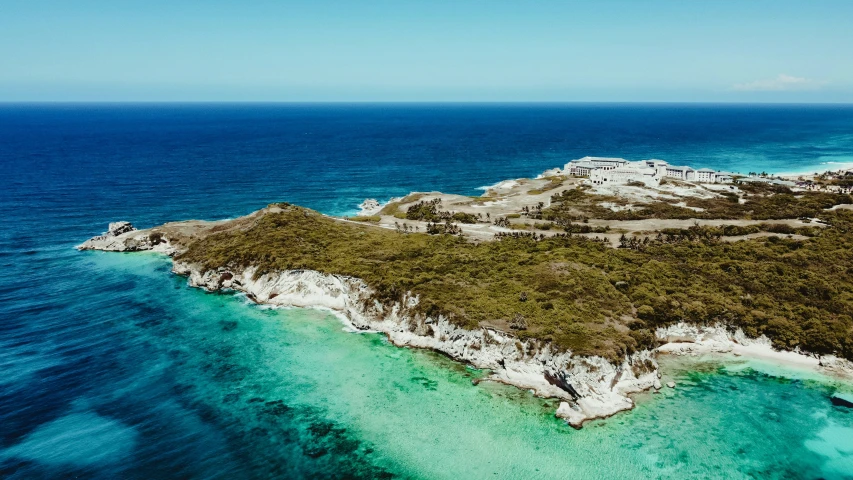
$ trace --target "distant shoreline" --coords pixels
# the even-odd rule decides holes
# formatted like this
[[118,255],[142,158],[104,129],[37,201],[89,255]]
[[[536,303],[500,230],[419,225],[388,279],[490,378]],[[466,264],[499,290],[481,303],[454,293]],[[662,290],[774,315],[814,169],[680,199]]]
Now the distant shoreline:
[[840,163],[833,163],[829,162],[822,165],[823,166],[832,168],[826,168],[807,171],[795,172],[789,172],[773,174],[777,176],[790,178],[797,177],[812,177],[816,175],[843,170],[849,170],[853,169],[853,161],[849,162]]

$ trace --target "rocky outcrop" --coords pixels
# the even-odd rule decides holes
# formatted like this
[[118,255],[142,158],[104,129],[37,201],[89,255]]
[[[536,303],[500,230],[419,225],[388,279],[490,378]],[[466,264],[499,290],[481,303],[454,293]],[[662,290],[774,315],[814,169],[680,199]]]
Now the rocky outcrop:
[[[631,394],[651,388],[661,389],[656,353],[691,355],[707,353],[728,353],[759,358],[776,363],[803,366],[838,376],[853,378],[853,363],[831,356],[816,357],[797,352],[775,351],[766,337],[749,338],[739,330],[730,330],[721,325],[703,326],[681,323],[656,330],[657,339],[663,344],[654,351],[637,352],[615,365],[600,357],[578,357],[569,352],[557,352],[549,345],[533,339],[522,341],[511,333],[488,328],[463,329],[441,316],[434,318],[417,313],[418,297],[408,296],[391,306],[374,301],[372,289],[360,279],[305,270],[297,270],[257,275],[255,268],[206,270],[177,260],[173,268],[176,273],[187,276],[190,285],[213,291],[227,289],[243,292],[253,301],[268,305],[324,308],[335,312],[352,330],[384,332],[395,345],[432,349],[477,367],[492,370],[490,379],[533,391],[539,396],[561,399],[556,415],[578,429],[588,419],[606,417],[634,406]],[[81,244],[77,249],[127,252],[149,250],[172,255],[186,246],[186,242],[171,242],[163,233],[190,235],[202,226],[182,224],[137,231],[128,221],[109,224],[108,231]]]
[[655,350],[658,352],[679,355],[699,355],[709,353],[726,353],[770,362],[775,364],[816,371],[824,374],[853,380],[853,362],[833,355],[813,355],[802,352],[797,348],[792,351],[781,351],[773,348],[771,340],[763,335],[756,338],[750,338],[740,329],[729,329],[722,325],[701,326],[683,322],[655,330],[657,339],[663,344]]
[[544,171],[536,177],[537,179],[563,175],[565,174],[561,168],[553,168]]
[[96,250],[120,252],[146,251],[151,250],[171,255],[175,253],[176,249],[164,235],[155,229],[147,230],[138,230],[129,222],[122,221],[109,223],[108,230],[101,235],[96,236],[77,246],[77,250]]
[[556,414],[578,429],[588,419],[606,417],[633,407],[633,400],[627,395],[653,387],[660,388],[656,364],[651,351],[639,352],[625,358],[621,365],[613,365],[601,357],[577,357],[568,352],[556,352],[548,345],[532,340],[521,341],[514,335],[488,328],[469,330],[456,327],[444,317],[426,317],[416,312],[419,299],[410,295],[394,305],[383,305],[373,299],[371,288],[360,279],[305,270],[298,270],[258,275],[254,268],[205,270],[196,265],[175,261],[174,273],[187,276],[189,284],[210,291],[229,289],[243,292],[254,302],[279,306],[320,307],[332,310],[353,330],[383,332],[395,345],[434,349],[478,368],[491,369],[493,380],[532,390],[539,396],[562,399]]
[[108,224],[108,230],[105,235],[117,236],[129,232],[137,230],[130,222],[124,221],[120,221]]
[[[373,290],[361,279],[313,271],[299,270],[260,274],[252,267],[237,269],[203,269],[196,265],[175,261],[173,268],[176,273],[187,276],[190,285],[212,291],[230,289],[242,292],[254,302],[278,306],[317,307],[332,310],[353,330],[382,332],[396,345],[432,349],[477,367],[492,370],[491,379],[533,391],[540,396],[561,399],[556,415],[578,429],[588,419],[606,417],[634,406],[631,394],[651,388],[661,389],[656,358],[657,353],[696,355],[709,352],[751,356],[783,364],[794,364],[853,378],[853,363],[831,356],[816,357],[800,353],[775,351],[767,337],[749,338],[739,330],[730,330],[721,325],[703,326],[681,323],[656,330],[657,339],[663,344],[654,351],[641,351],[625,357],[615,365],[601,357],[580,357],[565,351],[556,351],[548,344],[532,339],[522,341],[514,334],[490,328],[464,329],[454,325],[448,318],[423,316],[418,310],[419,298],[411,295],[390,306],[374,300]],[[146,230],[137,230],[128,222],[110,223],[108,231],[79,245],[77,249],[126,252],[149,250],[173,255],[198,239],[224,228],[245,228],[266,212],[280,211],[279,205],[273,205],[237,221],[209,222],[192,221],[169,224]],[[512,328],[523,329],[527,327],[523,318],[513,319]],[[371,211],[377,207],[377,202],[364,201],[362,209]],[[504,182],[492,188],[510,188],[514,182]]]
[[762,337],[758,339],[748,339],[740,329],[734,333],[719,325],[711,326],[702,326],[689,324],[681,322],[667,327],[656,329],[656,338],[664,344],[659,350],[675,354],[687,354],[700,351],[705,352],[727,353],[731,352],[739,339],[744,345],[755,344],[771,345],[769,339]]
[[359,215],[364,216],[369,216],[377,214],[383,207],[376,199],[365,199],[359,206]]
[[831,402],[833,405],[846,407],[849,408],[853,408],[853,394],[837,393],[831,397]]

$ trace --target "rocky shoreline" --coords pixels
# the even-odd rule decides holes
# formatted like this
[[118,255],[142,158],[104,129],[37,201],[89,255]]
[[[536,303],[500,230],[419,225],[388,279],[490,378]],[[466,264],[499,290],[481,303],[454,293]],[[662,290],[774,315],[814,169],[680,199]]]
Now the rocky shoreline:
[[[173,272],[187,277],[189,285],[210,291],[229,290],[245,293],[253,302],[274,306],[325,308],[335,312],[354,330],[382,332],[394,345],[430,349],[446,354],[453,359],[492,371],[491,380],[534,391],[537,396],[561,399],[556,415],[578,429],[588,420],[607,417],[619,412],[633,408],[634,403],[629,395],[652,388],[661,388],[654,351],[645,350],[626,357],[620,365],[614,365],[602,357],[577,357],[568,352],[554,352],[549,345],[533,340],[520,341],[515,335],[489,328],[467,330],[454,326],[444,317],[431,318],[411,313],[418,302],[418,297],[406,297],[404,301],[389,306],[370,300],[372,291],[361,279],[338,275],[330,275],[308,270],[295,270],[262,275],[255,279],[255,268],[203,270],[196,265],[174,260]],[[151,250],[172,255],[180,251],[180,244],[153,230],[137,230],[126,222],[111,223],[108,232],[84,242],[77,249],[123,252]]]
[[[513,334],[486,327],[468,330],[455,326],[443,317],[426,317],[415,312],[419,299],[412,295],[390,306],[372,300],[372,289],[360,279],[308,270],[292,270],[256,276],[256,268],[248,267],[240,270],[223,268],[205,270],[198,265],[174,260],[172,272],[187,277],[189,285],[209,291],[231,290],[244,293],[254,302],[271,306],[323,308],[333,311],[353,330],[382,332],[395,346],[433,349],[454,359],[492,372],[489,379],[533,391],[537,396],[562,400],[555,414],[577,429],[591,419],[604,418],[634,407],[631,394],[662,387],[656,355],[662,353],[687,355],[699,352],[731,352],[737,349],[744,355],[767,353],[792,355],[805,365],[818,364],[813,368],[853,378],[853,363],[832,357],[816,358],[793,352],[774,352],[765,337],[750,340],[739,330],[733,333],[721,326],[703,327],[682,323],[657,330],[656,335],[663,345],[655,350],[644,350],[625,357],[618,366],[601,357],[582,357],[552,350],[550,345],[533,339],[522,341]],[[133,251],[154,251],[173,256],[182,250],[182,239],[170,239],[159,229],[137,230],[127,222],[111,223],[108,232],[84,242],[77,249],[124,252]]]
[[739,329],[732,331],[721,325],[709,326],[692,325],[682,322],[663,328],[656,329],[656,337],[663,344],[656,349],[657,353],[687,356],[696,356],[708,354],[724,354],[764,361],[773,364],[790,368],[809,371],[847,380],[853,380],[853,362],[833,355],[813,356],[797,350],[791,351],[777,350],[773,348],[770,339],[763,335],[757,338],[749,338]]
[[603,418],[634,406],[629,394],[660,386],[654,354],[648,350],[635,353],[616,366],[601,357],[577,357],[568,352],[553,352],[550,346],[533,340],[521,341],[514,335],[488,328],[467,330],[454,326],[444,317],[431,318],[411,313],[418,302],[417,297],[406,297],[404,301],[388,306],[370,300],[372,290],[360,279],[305,270],[283,272],[255,277],[255,269],[251,267],[240,271],[222,269],[205,271],[192,264],[176,261],[173,268],[174,273],[188,277],[189,284],[209,291],[230,290],[243,292],[256,303],[275,306],[322,307],[339,313],[352,329],[384,333],[394,345],[430,349],[444,353],[452,358],[492,372],[491,379],[533,391],[539,396],[562,399],[557,415],[576,427],[593,418]]

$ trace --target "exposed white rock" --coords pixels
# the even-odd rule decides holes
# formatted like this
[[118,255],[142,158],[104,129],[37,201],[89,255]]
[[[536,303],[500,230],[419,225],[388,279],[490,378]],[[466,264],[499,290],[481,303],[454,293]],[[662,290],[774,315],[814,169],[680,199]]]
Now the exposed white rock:
[[520,183],[520,178],[515,180],[504,180],[490,186],[479,187],[479,189],[483,190],[488,193],[489,191],[502,192],[506,192],[519,185]]
[[[384,332],[395,345],[434,349],[473,366],[492,370],[492,380],[535,391],[538,396],[563,399],[557,415],[578,428],[588,419],[606,417],[633,407],[633,401],[627,395],[648,389],[658,383],[657,365],[650,350],[636,353],[617,366],[600,357],[577,357],[568,352],[554,352],[549,345],[541,345],[536,340],[521,341],[514,335],[487,328],[468,330],[455,326],[442,316],[431,318],[413,312],[419,298],[411,296],[392,306],[382,305],[372,299],[372,290],[361,279],[304,270],[258,275],[254,267],[238,270],[203,270],[195,265],[176,261],[173,269],[175,273],[188,276],[190,285],[213,291],[228,288],[244,292],[255,302],[279,306],[322,307],[336,312],[352,329]],[[564,379],[563,385],[557,378]]]
[[670,388],[674,388],[676,387],[676,383],[673,381],[667,382],[666,386]]
[[[371,288],[360,279],[311,271],[289,271],[257,275],[255,268],[204,270],[195,265],[175,261],[173,271],[189,277],[189,284],[209,290],[232,289],[243,292],[255,302],[271,305],[322,308],[332,311],[352,330],[384,332],[395,345],[434,349],[473,366],[492,370],[490,379],[533,391],[536,395],[562,399],[555,414],[577,428],[592,418],[603,418],[634,407],[630,394],[662,386],[655,356],[659,353],[690,355],[717,352],[764,359],[776,363],[797,365],[853,377],[853,363],[830,356],[814,357],[795,352],[777,352],[765,336],[750,340],[739,330],[732,332],[721,326],[697,326],[683,323],[656,330],[657,338],[666,343],[654,351],[638,351],[615,366],[604,358],[575,356],[570,352],[555,352],[550,345],[533,340],[522,341],[512,334],[488,328],[468,330],[457,327],[444,317],[430,318],[417,313],[418,297],[410,296],[390,307],[373,301]],[[619,204],[602,202],[602,206],[614,211],[629,210],[653,201],[677,201],[684,205],[683,198],[716,198],[723,192],[738,191],[729,186],[699,185],[669,182],[651,189],[623,184],[614,186],[596,185],[589,193],[621,197]],[[108,231],[77,246],[79,250],[132,251],[150,250],[173,255],[179,251],[181,238],[198,238],[186,232],[174,234],[173,243],[157,228],[138,231],[128,222],[109,223]],[[457,196],[457,202],[465,201],[467,209],[520,208],[522,195],[531,184],[528,179],[504,180],[482,190],[496,198],[486,201]],[[384,205],[374,199],[367,199],[359,205],[361,215],[377,215]],[[544,171],[537,179],[571,173],[558,168]],[[510,231],[489,225],[487,233]],[[453,198],[433,191],[431,197]],[[395,197],[389,203],[403,200]],[[673,389],[675,382],[666,383]]]
[[679,355],[698,355],[710,353],[730,353],[736,356],[757,359],[780,365],[810,370],[841,377],[853,378],[853,362],[832,355],[816,356],[804,354],[797,349],[793,351],[780,351],[773,348],[770,339],[763,335],[757,338],[748,338],[741,329],[731,331],[722,325],[706,326],[691,325],[682,322],[665,328],[656,329],[656,335],[659,340],[666,343],[657,348],[657,352]]
[[121,252],[140,251],[150,250],[171,255],[177,252],[167,238],[160,233],[147,230],[138,230],[129,222],[123,221],[110,223],[106,232],[99,236],[94,237],[77,246],[77,250],[97,250]]
[[562,169],[560,168],[554,168],[546,170],[537,176],[536,179],[538,179],[556,176],[560,176],[564,174]]
[[360,211],[359,212],[359,216],[369,216],[377,214],[383,207],[378,200],[370,198],[371,199],[365,199],[359,206]]
[[[773,349],[768,337],[748,338],[740,329],[732,332],[721,326],[699,326],[681,323],[656,330],[656,336],[664,344],[654,351],[639,351],[615,365],[601,357],[578,357],[569,352],[554,352],[549,345],[533,340],[521,341],[512,334],[487,328],[468,330],[456,327],[444,317],[430,318],[416,313],[419,298],[411,296],[389,307],[372,299],[372,289],[360,279],[305,270],[278,272],[256,276],[256,268],[203,270],[196,265],[175,261],[173,272],[188,276],[188,284],[211,291],[229,289],[243,292],[255,302],[277,306],[313,307],[331,310],[352,330],[384,332],[395,345],[434,349],[456,359],[493,372],[490,379],[534,391],[536,395],[562,399],[556,415],[578,429],[587,420],[606,417],[634,407],[630,394],[653,388],[661,389],[660,374],[655,358],[657,352],[684,355],[718,352],[763,359],[776,363],[793,365],[853,378],[853,362],[831,356],[814,357],[797,352],[781,352]],[[108,231],[79,245],[79,250],[134,251],[150,250],[172,255],[178,251],[158,229],[137,230],[128,222],[110,223]]]
[[113,236],[117,236],[127,232],[137,230],[130,222],[124,221],[120,221],[118,222],[113,222],[108,225],[108,231],[105,233]]

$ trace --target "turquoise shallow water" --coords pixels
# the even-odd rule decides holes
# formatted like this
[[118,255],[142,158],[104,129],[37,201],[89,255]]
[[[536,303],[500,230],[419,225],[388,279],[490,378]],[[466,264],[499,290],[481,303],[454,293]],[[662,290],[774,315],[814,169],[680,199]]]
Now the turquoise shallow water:
[[205,294],[169,273],[169,259],[149,254],[111,254],[75,251],[72,246],[103,230],[108,221],[127,219],[142,227],[174,219],[235,217],[274,201],[290,201],[333,214],[350,212],[364,197],[386,198],[420,188],[475,194],[479,185],[534,173],[588,153],[678,159],[686,163],[744,170],[790,171],[853,158],[853,109],[816,107],[546,106],[530,107],[282,106],[72,106],[40,107],[0,107],[0,389],[0,478],[473,478],[853,478],[853,410],[831,406],[829,395],[851,386],[739,359],[665,359],[665,373],[678,387],[638,396],[636,409],[575,431],[553,417],[556,405],[509,386],[471,380],[486,375],[434,353],[392,347],[380,335],[346,333],[334,315],[316,310],[268,310],[250,304],[238,296]]
[[[86,253],[77,272],[95,277],[118,276],[133,286],[135,303],[114,320],[117,335],[129,336],[159,361],[105,391],[90,391],[75,400],[65,413],[29,434],[4,454],[31,460],[37,468],[77,469],[126,474],[138,460],[146,438],[177,435],[176,441],[203,460],[191,473],[218,476],[229,471],[291,477],[355,474],[363,477],[486,478],[849,478],[853,473],[853,411],[830,405],[827,397],[837,385],[817,380],[791,380],[763,374],[760,365],[669,359],[663,365],[678,387],[638,396],[638,409],[575,431],[553,417],[554,401],[537,399],[525,391],[486,381],[474,387],[471,379],[485,375],[431,352],[393,347],[379,334],[348,334],[335,316],[322,311],[299,309],[271,310],[252,305],[239,296],[207,294],[185,286],[184,280],[167,274],[169,260],[155,255]],[[115,414],[131,403],[150,403],[181,422],[164,427],[176,432],[160,432],[156,419],[123,419]],[[136,321],[138,308],[158,313],[152,318]],[[66,436],[85,425],[75,439]],[[156,459],[163,451],[146,452]]]

